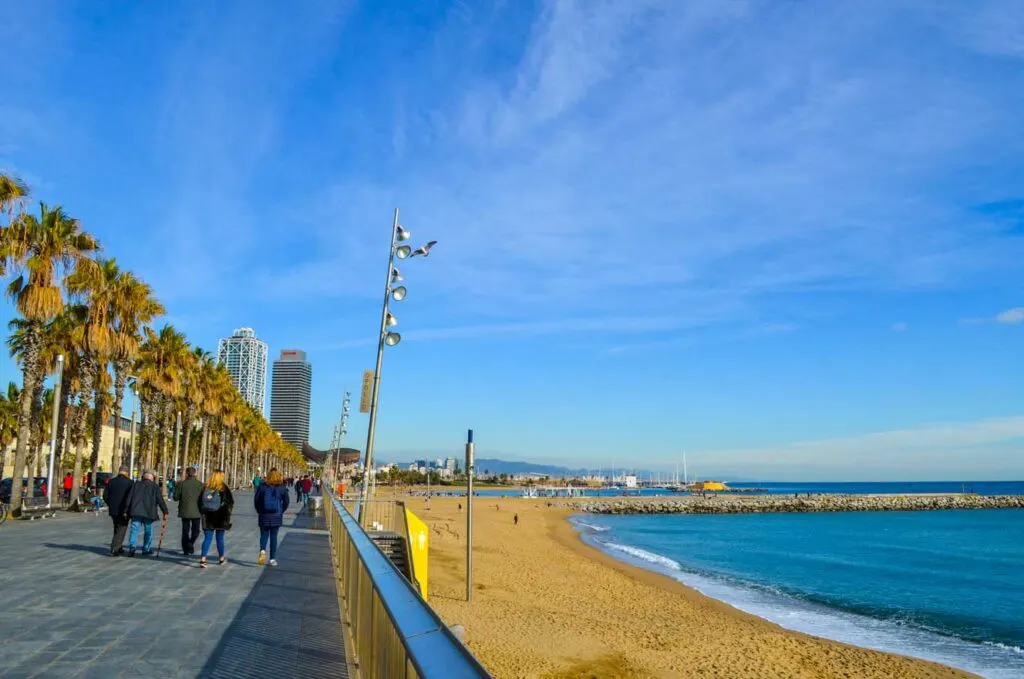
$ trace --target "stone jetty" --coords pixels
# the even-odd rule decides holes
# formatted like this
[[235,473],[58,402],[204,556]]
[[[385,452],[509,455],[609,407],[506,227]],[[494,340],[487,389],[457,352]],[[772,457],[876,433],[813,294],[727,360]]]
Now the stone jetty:
[[598,514],[709,514],[788,513],[876,511],[918,511],[956,509],[1024,508],[1024,495],[983,496],[968,494],[922,495],[912,494],[890,495],[851,495],[827,494],[791,496],[783,495],[736,496],[725,494],[709,495],[670,497],[636,498],[582,498],[564,503],[583,512]]

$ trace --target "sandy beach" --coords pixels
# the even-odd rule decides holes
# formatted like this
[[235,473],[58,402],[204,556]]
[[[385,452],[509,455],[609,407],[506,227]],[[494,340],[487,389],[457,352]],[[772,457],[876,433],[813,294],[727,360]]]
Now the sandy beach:
[[[465,603],[465,498],[432,499],[428,511],[422,499],[412,499],[408,506],[430,525],[430,602],[448,623],[466,626],[468,646],[496,677],[545,677],[561,679],[592,677],[696,677],[835,678],[973,677],[971,673],[928,662],[864,649],[793,632],[709,598],[665,576],[623,564],[584,544],[568,521],[571,509],[545,506],[545,501],[478,497],[474,503],[474,599]],[[519,513],[519,526],[513,525],[513,514]]]

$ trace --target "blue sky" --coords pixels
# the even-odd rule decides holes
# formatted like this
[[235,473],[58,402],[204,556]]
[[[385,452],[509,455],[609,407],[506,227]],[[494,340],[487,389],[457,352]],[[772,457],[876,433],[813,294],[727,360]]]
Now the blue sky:
[[[907,0],[807,3],[714,0],[610,2],[205,2],[150,3],[49,1],[4,3],[7,61],[0,107],[0,167],[29,181],[36,199],[60,203],[103,241],[106,251],[152,283],[175,325],[207,349],[238,326],[252,326],[272,349],[305,348],[314,366],[312,443],[326,447],[345,386],[357,393],[361,372],[372,366],[392,208],[417,240],[439,239],[431,256],[402,266],[410,296],[394,309],[404,341],[385,355],[377,449],[384,460],[460,453],[466,427],[476,429],[480,455],[586,465],[672,466],[685,449],[696,473],[783,479],[1023,478],[1024,474],[1024,134],[1024,5],[1013,0],[965,3]],[[347,444],[364,447],[366,417],[355,416]],[[3,379],[16,379],[14,365],[4,360]]]

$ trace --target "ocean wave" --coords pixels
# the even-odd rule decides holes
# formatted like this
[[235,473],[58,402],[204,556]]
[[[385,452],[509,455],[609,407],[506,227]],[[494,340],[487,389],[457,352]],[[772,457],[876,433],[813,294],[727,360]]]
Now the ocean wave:
[[629,555],[636,559],[643,561],[676,571],[682,570],[681,565],[676,561],[662,555],[639,548],[612,542],[602,542],[603,546]]
[[575,521],[576,525],[584,527],[592,531],[597,532],[602,532],[610,530],[610,526],[605,526],[592,524],[582,521]]
[[845,611],[799,596],[780,588],[738,581],[721,573],[714,574],[692,569],[666,556],[628,545],[598,539],[584,534],[584,539],[613,556],[617,553],[627,560],[660,571],[707,596],[727,603],[737,608],[790,629],[867,648],[921,658],[969,670],[989,679],[1016,679],[1024,675],[1024,648],[996,642],[974,642],[924,629],[909,620],[895,619],[880,619],[861,613]]

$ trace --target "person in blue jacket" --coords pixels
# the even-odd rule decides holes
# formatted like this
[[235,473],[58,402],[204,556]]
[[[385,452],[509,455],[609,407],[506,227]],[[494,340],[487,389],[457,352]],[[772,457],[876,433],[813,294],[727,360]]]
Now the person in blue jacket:
[[260,530],[260,550],[258,560],[258,565],[265,565],[267,558],[267,549],[269,541],[269,566],[278,566],[276,556],[278,541],[278,532],[283,522],[283,516],[289,505],[289,492],[279,471],[275,468],[270,470],[264,482],[259,485],[254,495],[254,506],[258,516],[258,523]]

